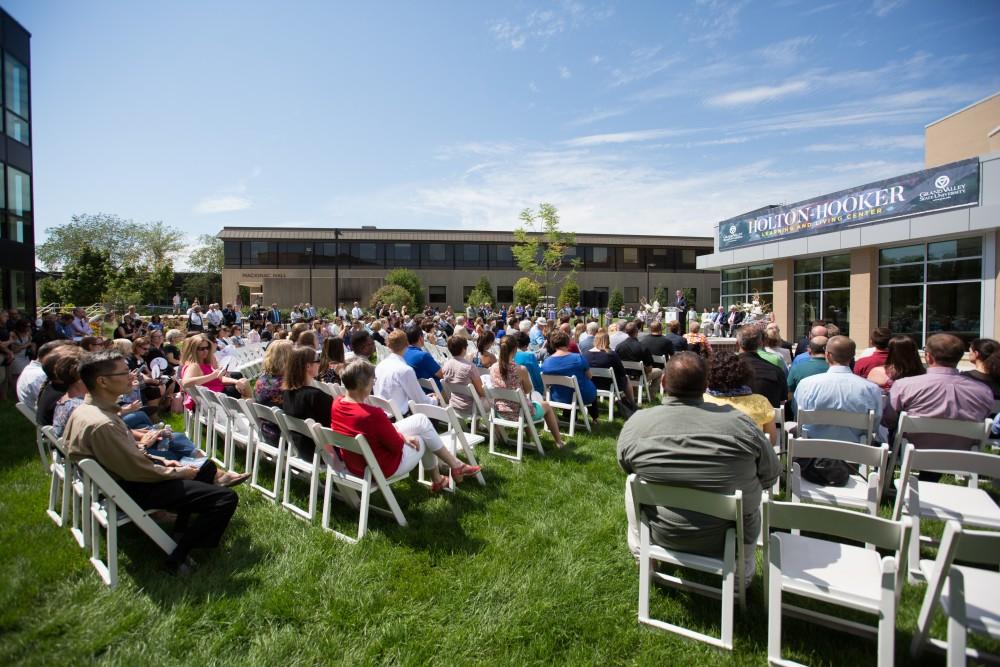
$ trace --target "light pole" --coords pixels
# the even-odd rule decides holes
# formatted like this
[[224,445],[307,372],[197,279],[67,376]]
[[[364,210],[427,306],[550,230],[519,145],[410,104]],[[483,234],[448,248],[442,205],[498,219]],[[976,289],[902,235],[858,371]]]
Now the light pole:
[[655,263],[646,263],[647,285],[647,291],[646,296],[647,300],[651,305],[653,301],[652,296],[650,293],[650,269],[656,266]]
[[313,252],[313,243],[310,242],[306,244],[305,252],[306,251],[309,274],[309,302],[312,307],[313,305]]

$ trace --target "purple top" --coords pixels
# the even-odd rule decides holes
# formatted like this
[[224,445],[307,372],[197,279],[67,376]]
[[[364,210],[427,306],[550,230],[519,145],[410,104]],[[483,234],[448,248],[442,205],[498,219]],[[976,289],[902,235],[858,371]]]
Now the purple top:
[[[942,367],[929,367],[926,374],[904,378],[894,382],[889,394],[889,399],[883,415],[882,423],[888,427],[896,426],[899,412],[906,411],[909,416],[974,421],[983,421],[992,411],[994,399],[990,388],[982,382],[960,375],[956,368]],[[969,449],[973,442],[963,438],[953,438],[948,436],[915,434],[907,439],[920,449]]]

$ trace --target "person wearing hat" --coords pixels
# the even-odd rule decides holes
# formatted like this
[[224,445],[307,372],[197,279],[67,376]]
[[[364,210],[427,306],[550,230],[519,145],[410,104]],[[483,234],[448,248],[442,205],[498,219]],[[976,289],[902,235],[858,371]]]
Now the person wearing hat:
[[535,322],[535,324],[529,331],[529,337],[532,347],[536,349],[542,347],[545,342],[545,336],[544,327],[547,326],[548,322],[545,317],[538,317]]

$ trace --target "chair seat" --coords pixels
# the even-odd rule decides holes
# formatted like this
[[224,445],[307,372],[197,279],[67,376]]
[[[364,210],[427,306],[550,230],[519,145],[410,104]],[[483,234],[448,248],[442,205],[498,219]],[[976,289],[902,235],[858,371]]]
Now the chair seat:
[[880,602],[881,580],[881,558],[877,551],[855,546],[804,536],[785,533],[774,533],[780,543],[780,562],[784,589],[868,612],[878,613]]
[[[953,565],[951,569],[960,571],[964,579],[964,591],[966,608],[967,626],[971,631],[996,639],[1000,638],[1000,600],[996,594],[1000,589],[1000,573],[972,567]],[[928,582],[934,571],[935,561],[924,559],[920,561],[920,568]],[[941,592],[940,601],[946,614],[951,615],[949,589],[947,582]]]
[[666,549],[661,546],[650,544],[649,554],[652,559],[712,574],[723,575],[724,563],[721,558]]
[[804,479],[800,479],[799,497],[803,500],[831,505],[839,507],[868,508],[868,482],[859,475],[850,475],[846,485],[842,487],[827,486],[819,485]]
[[[460,442],[454,433],[442,434],[446,446],[448,446],[451,451],[457,451],[461,449],[461,445]],[[485,436],[478,434],[472,434],[465,432],[463,434],[468,445],[473,448],[482,443],[486,440]]]
[[[1000,508],[984,490],[948,484],[920,482],[920,516],[941,520],[956,519],[964,525],[1000,529]],[[898,490],[900,480],[897,478],[894,482]]]

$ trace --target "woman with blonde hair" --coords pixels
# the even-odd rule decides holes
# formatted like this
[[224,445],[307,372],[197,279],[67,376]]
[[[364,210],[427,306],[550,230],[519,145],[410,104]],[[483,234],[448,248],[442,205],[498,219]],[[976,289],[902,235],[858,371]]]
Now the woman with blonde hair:
[[212,391],[225,393],[235,398],[248,398],[252,395],[249,382],[242,377],[230,376],[226,369],[219,366],[214,354],[215,346],[206,334],[197,334],[187,340],[181,355],[180,384],[185,389],[194,386],[202,386]]

